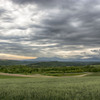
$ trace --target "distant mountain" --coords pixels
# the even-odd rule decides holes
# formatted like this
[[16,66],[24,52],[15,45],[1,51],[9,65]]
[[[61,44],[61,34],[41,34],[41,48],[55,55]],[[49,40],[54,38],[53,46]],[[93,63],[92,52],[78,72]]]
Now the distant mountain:
[[37,68],[46,67],[60,67],[73,66],[81,66],[94,65],[100,65],[100,62],[83,62],[79,61],[71,62],[72,61],[68,62],[69,61],[66,62],[54,61],[51,61],[47,62],[40,62],[29,64],[30,67],[36,68],[39,67]]
[[73,62],[77,61],[75,62],[79,61],[88,62],[88,61],[91,62],[96,62],[94,61],[100,62],[100,59],[96,58],[92,58],[82,59],[67,59],[55,57],[38,57],[40,58],[32,59],[27,59],[23,61],[28,61],[39,62],[43,62],[56,61],[69,62],[69,61]]
[[49,57],[51,58],[45,57],[41,57],[39,58],[33,59],[23,60],[25,61],[29,61],[42,62],[55,61],[69,61],[66,59],[54,57]]
[[33,60],[36,61],[66,61],[66,59],[65,59],[54,57],[49,58],[45,57],[41,57]]
[[[48,57],[50,58],[46,57],[42,57],[34,59],[18,60],[2,60],[1,58],[0,63],[0,65],[26,65],[40,62],[51,62],[56,65],[57,63],[57,65],[61,64],[57,62],[66,62],[68,66],[69,65],[83,65],[88,63],[88,62],[91,63],[99,63],[100,65],[99,61],[100,63],[100,59],[99,58],[95,58],[81,59],[67,59],[55,57],[50,57],[52,58]],[[48,65],[52,63],[47,64],[49,63],[44,63]],[[82,64],[84,63],[82,62],[87,62],[87,63]]]

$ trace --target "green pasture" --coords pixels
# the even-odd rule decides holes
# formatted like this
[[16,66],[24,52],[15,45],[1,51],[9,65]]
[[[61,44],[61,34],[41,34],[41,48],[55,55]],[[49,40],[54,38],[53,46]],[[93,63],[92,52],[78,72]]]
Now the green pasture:
[[100,100],[100,76],[95,76],[91,75],[93,76],[77,77],[47,77],[29,78],[21,78],[9,76],[0,76],[0,100]]

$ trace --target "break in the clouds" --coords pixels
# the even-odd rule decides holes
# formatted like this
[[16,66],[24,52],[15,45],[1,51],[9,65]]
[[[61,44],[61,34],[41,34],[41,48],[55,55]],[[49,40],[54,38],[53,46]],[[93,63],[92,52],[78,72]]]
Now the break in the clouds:
[[100,0],[5,0],[0,0],[0,58],[2,58],[3,54],[5,58],[8,57],[6,58],[16,59],[16,57],[20,59],[24,57],[27,59],[37,57],[58,57],[70,59],[81,59],[94,58],[99,59],[100,57]]

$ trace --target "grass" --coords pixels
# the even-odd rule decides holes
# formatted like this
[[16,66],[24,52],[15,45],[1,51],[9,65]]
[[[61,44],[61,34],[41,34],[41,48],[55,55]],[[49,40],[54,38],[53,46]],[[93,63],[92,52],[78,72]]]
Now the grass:
[[86,73],[84,73],[43,73],[43,75],[52,76],[71,76],[82,75]]
[[97,72],[93,73],[93,72],[90,74],[86,76],[100,76],[100,72]]
[[0,79],[4,79],[15,78],[26,78],[24,77],[16,76],[12,76],[4,75],[0,75]]
[[67,77],[49,78],[30,78],[6,78],[4,79],[0,78],[0,100],[100,100],[100,76],[90,76],[86,77]]

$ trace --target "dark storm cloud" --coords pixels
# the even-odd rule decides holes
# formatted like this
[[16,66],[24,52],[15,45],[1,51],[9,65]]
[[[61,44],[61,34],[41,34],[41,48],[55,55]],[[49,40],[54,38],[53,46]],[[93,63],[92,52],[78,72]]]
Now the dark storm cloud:
[[11,0],[15,3],[18,4],[23,4],[21,5],[28,4],[33,4],[31,5],[35,4],[43,7],[48,8],[48,7],[51,8],[55,6],[55,8],[60,7],[58,6],[62,7],[63,10],[67,10],[65,9],[67,8],[75,10],[76,9],[72,9],[75,8],[72,6],[82,3],[86,2],[85,3],[85,5],[86,7],[90,7],[96,4],[100,3],[100,1],[98,0],[93,1],[95,0]]
[[[3,46],[5,47],[5,52],[12,52],[17,54],[24,55],[22,54],[29,55],[34,55],[39,56],[43,54],[44,52],[49,54],[47,55],[49,55],[50,51],[57,51],[55,50],[62,51],[68,51],[83,50],[87,48],[88,49],[99,48],[100,46],[100,1],[98,0],[51,0],[12,0],[14,4],[15,4],[19,5],[19,8],[20,9],[24,7],[26,7],[26,5],[32,6],[37,5],[37,9],[33,10],[31,10],[32,16],[30,16],[30,21],[32,21],[27,24],[29,25],[17,25],[16,23],[18,22],[14,22],[15,19],[12,13],[12,16],[8,16],[1,18],[2,21],[10,23],[15,23],[16,25],[13,27],[16,31],[16,29],[26,32],[27,28],[28,29],[30,30],[27,36],[25,32],[23,35],[17,36],[17,32],[13,37],[13,35],[5,36],[1,35],[0,39],[3,40],[9,40],[13,43],[7,43],[9,44],[4,43],[3,45],[0,41],[1,46],[0,49],[4,47]],[[41,13],[45,14],[44,15],[43,17],[39,17],[39,23],[34,23],[34,16],[36,16],[38,17],[40,12]],[[21,44],[21,42],[30,42],[31,45],[33,42],[33,46],[32,46]],[[84,56],[90,57],[96,56],[98,55],[92,55],[84,54]],[[5,13],[5,10],[2,10],[1,8],[0,13],[1,14]],[[82,58],[83,56],[81,55],[76,55],[77,58]],[[0,26],[0,30],[4,29],[4,27]],[[34,43],[38,45],[41,45],[39,46],[34,46]],[[89,52],[99,52],[94,50]],[[56,56],[56,53],[55,55],[51,53],[52,56]],[[43,45],[48,45],[46,46],[41,46]],[[3,52],[3,48],[1,51]],[[10,27],[8,30],[11,29]],[[22,6],[20,6],[20,5],[24,5]],[[35,14],[34,14],[36,12],[38,12]],[[45,50],[48,49],[48,51]]]
[[56,2],[57,4],[57,0],[11,0],[17,4],[34,4],[44,7],[44,6],[47,7],[47,8],[52,6],[53,8]]
[[[91,9],[89,7],[85,8],[85,3],[83,7],[83,8],[78,11],[76,9],[76,13],[74,13],[74,10],[72,15],[68,14],[71,16],[69,18],[67,14],[65,11],[66,14],[64,16],[63,13],[65,12],[62,12],[64,10],[60,10],[62,11],[59,14],[52,18],[52,20],[45,20],[45,18],[43,23],[47,26],[49,26],[49,28],[46,28],[46,32],[44,33],[45,32],[41,33],[46,37],[46,36],[52,39],[52,38],[57,40],[63,40],[58,42],[62,43],[61,42],[65,44],[66,43],[70,44],[85,45],[89,45],[90,43],[93,44],[98,44],[96,45],[100,44],[99,37],[100,39],[100,33],[99,35],[100,31],[99,27],[100,25],[100,21],[96,21],[100,18],[100,13],[99,9],[97,12],[95,9],[91,11]],[[72,25],[70,25],[71,21],[73,24],[74,20],[74,19],[78,19],[74,22],[77,23],[79,21],[81,22],[79,26],[75,27]],[[96,5],[92,5],[92,7],[94,6]],[[92,4],[87,4],[90,5]]]
[[[39,53],[40,52],[36,49],[35,48],[37,47],[32,46],[34,47],[30,46],[25,47],[27,46],[25,45],[17,43],[19,42],[14,42],[10,43],[0,42],[0,49],[1,47],[0,53],[6,53],[6,55],[9,51],[9,54],[19,55],[23,56],[25,53],[25,56],[37,56],[35,55]],[[34,55],[32,55],[33,53],[34,51]],[[33,47],[33,51],[32,49]]]

